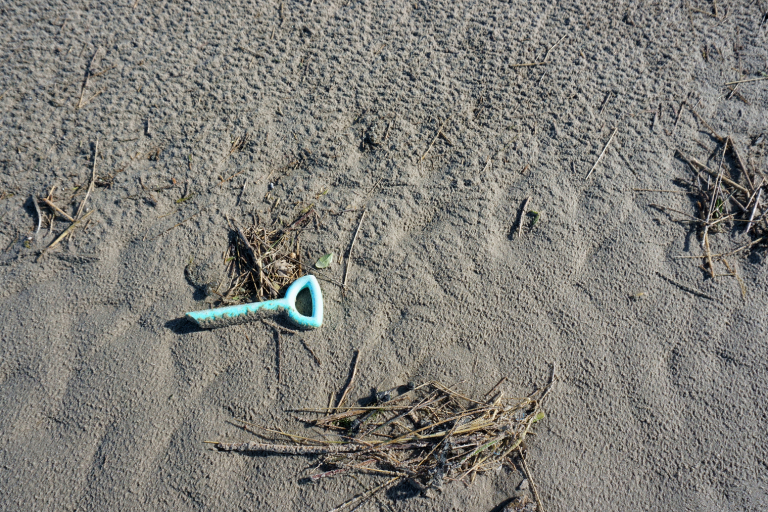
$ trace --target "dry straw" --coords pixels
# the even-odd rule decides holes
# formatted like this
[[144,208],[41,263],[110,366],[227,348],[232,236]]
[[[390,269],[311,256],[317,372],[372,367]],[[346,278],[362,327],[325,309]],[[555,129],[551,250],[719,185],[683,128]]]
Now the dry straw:
[[[492,393],[491,399],[471,399],[455,390],[436,382],[415,386],[378,393],[368,406],[337,407],[332,410],[302,410],[298,412],[324,415],[307,422],[326,431],[321,439],[312,439],[243,422],[244,428],[255,427],[262,431],[279,435],[283,441],[211,442],[218,451],[253,452],[321,457],[318,471],[309,478],[314,481],[346,474],[365,474],[388,477],[387,481],[339,506],[333,510],[349,510],[402,481],[407,479],[425,491],[452,482],[472,483],[477,475],[521,462],[526,439],[535,425],[545,417],[543,405],[555,379],[554,370],[549,385],[523,398],[505,398],[503,392]],[[530,471],[525,469],[532,484]],[[536,497],[541,507],[537,491]]]

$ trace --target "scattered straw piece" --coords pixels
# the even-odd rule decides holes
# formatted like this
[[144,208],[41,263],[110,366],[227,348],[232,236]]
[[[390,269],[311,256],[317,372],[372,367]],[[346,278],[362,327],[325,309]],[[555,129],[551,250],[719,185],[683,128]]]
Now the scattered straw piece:
[[73,231],[73,230],[90,216],[95,210],[91,210],[84,215],[79,219],[74,222],[63,232],[46,248],[41,252],[37,259],[38,262],[47,251],[54,247]]
[[446,124],[450,121],[451,117],[450,115],[442,124],[439,128],[437,132],[426,150],[420,159],[419,162],[423,161],[437,140]]
[[[439,489],[446,483],[473,479],[476,474],[495,471],[505,464],[516,467],[511,457],[517,452],[523,458],[524,442],[536,424],[545,418],[543,405],[555,381],[554,367],[549,384],[524,398],[504,398],[498,395],[486,400],[473,400],[437,382],[431,382],[418,386],[409,385],[406,390],[396,395],[398,388],[376,394],[370,405],[345,408],[332,414],[322,411],[295,411],[327,414],[309,422],[335,435],[313,439],[275,429],[260,428],[273,435],[283,436],[280,442],[268,441],[230,442],[208,441],[217,449],[223,451],[277,453],[275,454],[321,456],[318,472],[309,478],[314,481],[341,475],[367,474],[392,477],[332,510],[347,511],[359,506],[379,493],[405,479],[416,481],[421,488]],[[539,510],[543,510],[538,492],[534,490]],[[529,481],[534,482],[526,463],[524,469]],[[349,384],[341,397],[346,397]]]
[[531,198],[530,195],[524,202],[521,210],[520,217],[518,224],[517,236],[518,240],[522,235],[522,229],[525,222],[525,217],[527,213],[529,202]]
[[32,200],[36,211],[37,217],[37,221],[38,219],[36,230],[34,235],[36,239],[41,228],[42,222],[42,214],[37,199],[33,193],[32,197]]
[[356,240],[361,226],[367,210],[364,207],[356,230],[351,243],[347,258],[346,266],[343,283],[343,290],[346,291],[347,289],[347,282],[352,259],[352,253],[354,246]]
[[351,376],[341,396],[337,405],[334,409],[337,410],[342,407],[346,399],[348,394],[352,388],[356,377],[357,369],[360,356],[360,350],[357,350],[355,354],[355,358],[353,363]]
[[601,160],[614,137],[619,127],[616,127],[610,137],[608,141],[605,145],[602,151],[597,160],[585,178],[585,180],[589,178]]
[[96,138],[94,153],[92,169],[92,174],[90,183],[86,193],[85,197],[81,203],[75,216],[75,220],[80,218],[85,205],[90,195],[93,190],[95,184],[96,172],[96,160],[98,155],[98,151],[99,137]]

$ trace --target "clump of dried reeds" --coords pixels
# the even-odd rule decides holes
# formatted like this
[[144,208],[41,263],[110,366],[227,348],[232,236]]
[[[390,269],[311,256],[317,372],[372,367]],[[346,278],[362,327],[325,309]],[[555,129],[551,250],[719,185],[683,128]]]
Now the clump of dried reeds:
[[[735,277],[740,286],[742,295],[746,299],[746,287],[737,270],[726,258],[739,255],[747,255],[756,249],[768,246],[768,209],[762,203],[768,180],[756,169],[750,170],[738,149],[736,143],[730,136],[724,137],[716,133],[695,110],[691,110],[721,145],[716,152],[716,168],[711,168],[706,164],[677,150],[676,155],[688,163],[695,179],[691,181],[676,180],[676,183],[689,187],[687,193],[696,199],[697,211],[693,215],[665,206],[654,204],[649,205],[668,213],[682,215],[678,222],[695,225],[702,250],[702,254],[693,256],[681,255],[678,259],[700,259],[703,263],[702,268],[713,280],[719,277]],[[735,234],[741,231],[752,239],[747,243],[733,249],[715,253],[712,248],[713,235],[728,231]],[[653,189],[634,189],[640,192],[682,193],[677,191]],[[667,280],[681,287],[687,288],[662,275]],[[731,156],[732,165],[725,159],[729,152]],[[691,291],[697,295],[712,298],[697,291]],[[726,271],[716,268],[718,263],[724,267]]]
[[314,208],[309,207],[306,211],[302,211],[296,220],[286,227],[277,228],[273,226],[267,227],[255,219],[252,225],[242,228],[231,220],[233,231],[225,257],[229,279],[228,291],[219,294],[222,303],[229,304],[261,301],[278,298],[293,281],[304,275],[304,269],[301,259],[299,236],[301,231],[312,219],[316,214]]
[[[272,429],[258,428],[286,438],[285,444],[257,441],[237,443],[215,442],[214,446],[221,451],[256,452],[298,455],[321,455],[321,471],[309,477],[314,481],[349,473],[369,474],[390,477],[386,482],[333,510],[348,510],[407,478],[425,490],[442,487],[445,482],[472,482],[477,474],[499,469],[506,464],[513,464],[513,457],[523,457],[524,443],[535,424],[545,417],[542,406],[552,384],[548,385],[524,398],[505,398],[502,392],[495,393],[490,400],[475,400],[437,382],[432,382],[418,386],[410,385],[398,395],[398,389],[377,394],[371,405],[336,408],[309,423],[336,434],[336,439],[311,439]],[[302,410],[316,414],[324,411]]]
[[[751,176],[733,140],[729,137],[714,136],[722,143],[719,162],[715,170],[693,158],[686,157],[678,150],[678,155],[688,162],[691,168],[696,174],[696,181],[690,184],[690,192],[698,197],[698,216],[691,218],[699,225],[698,234],[704,252],[700,257],[705,263],[705,268],[711,277],[730,276],[737,278],[745,295],[744,285],[740,278],[725,258],[741,252],[748,252],[760,244],[765,242],[768,231],[762,222],[764,218],[760,211],[763,189],[766,185],[765,180],[756,173]],[[714,254],[710,247],[710,235],[738,226],[754,238],[750,243],[731,251]],[[724,164],[726,153],[730,150],[744,184],[740,184]],[[727,268],[727,273],[719,273],[715,266],[717,260]]]

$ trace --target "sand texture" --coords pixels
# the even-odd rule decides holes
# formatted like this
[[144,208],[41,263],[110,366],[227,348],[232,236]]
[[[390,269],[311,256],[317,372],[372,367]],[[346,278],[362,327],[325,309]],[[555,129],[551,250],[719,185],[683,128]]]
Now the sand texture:
[[[733,94],[723,84],[768,74],[768,4],[763,0],[626,2],[310,0],[276,2],[127,0],[71,2],[29,0],[0,4],[0,510],[329,510],[385,478],[329,478],[306,484],[317,458],[217,452],[203,441],[245,442],[258,439],[230,423],[234,419],[306,433],[291,409],[324,408],[346,383],[356,349],[362,353],[350,402],[364,400],[375,390],[436,380],[480,397],[506,375],[505,394],[524,397],[547,382],[553,364],[558,376],[526,456],[547,511],[768,510],[768,275],[765,245],[727,259],[747,291],[734,277],[711,278],[699,259],[674,259],[703,254],[696,227],[680,222],[698,210],[686,184],[698,179],[677,150],[717,169],[723,146],[711,133],[732,137],[757,182],[768,175],[768,79],[741,83]],[[318,214],[301,233],[300,254],[307,264],[332,251],[335,262],[321,272],[326,323],[318,330],[280,336],[260,322],[211,330],[196,329],[183,314],[210,307],[213,287],[226,279],[224,253],[233,234],[228,218],[241,225],[290,223],[312,203]],[[523,475],[508,467],[467,484],[454,482],[427,499],[408,483],[391,488],[361,510],[490,511],[515,496]],[[73,235],[42,253],[70,224],[41,203],[42,229],[31,197],[47,197],[74,218],[96,177]],[[725,252],[754,240],[741,223],[710,236],[712,252]],[[351,241],[359,225],[344,296],[341,289]],[[528,215],[518,237],[520,210],[528,197]],[[737,168],[730,154],[723,167]]]

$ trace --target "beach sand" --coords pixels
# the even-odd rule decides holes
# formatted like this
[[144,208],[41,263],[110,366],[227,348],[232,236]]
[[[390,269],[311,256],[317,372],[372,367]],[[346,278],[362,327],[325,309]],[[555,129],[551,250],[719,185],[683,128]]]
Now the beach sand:
[[[724,83],[762,77],[768,66],[768,25],[764,1],[618,2],[287,1],[283,2],[198,1],[34,2],[4,3],[0,11],[0,508],[8,510],[328,510],[383,480],[379,477],[331,478],[307,485],[317,458],[219,453],[203,441],[254,439],[232,423],[233,419],[307,433],[293,409],[326,407],[347,381],[355,349],[361,353],[352,403],[392,386],[435,380],[480,397],[502,379],[506,396],[524,396],[547,383],[554,364],[558,376],[526,456],[547,511],[767,510],[768,506],[768,280],[765,246],[728,259],[747,290],[733,277],[710,278],[699,259],[674,259],[703,253],[694,227],[676,221],[687,217],[649,206],[658,204],[696,216],[692,195],[632,189],[687,190],[696,177],[677,149],[717,169],[723,148],[709,129],[733,138],[756,179],[767,175],[768,80],[742,83],[733,95]],[[278,354],[274,331],[260,322],[204,332],[184,321],[185,312],[207,308],[205,285],[225,279],[224,253],[232,235],[227,216],[242,225],[290,222],[311,203],[319,215],[301,234],[301,256],[307,264],[332,251],[335,262],[319,275],[341,283],[352,238],[366,208],[349,266],[348,293],[329,280],[322,281],[326,323],[318,330],[282,336]],[[451,482],[429,499],[404,482],[362,509],[490,511],[515,496],[523,475],[507,466],[467,484]],[[31,198],[52,195],[57,206],[74,218],[96,173],[83,213],[93,212],[68,238],[39,256],[71,223],[59,218],[35,235],[38,218]],[[710,236],[713,252],[726,252],[752,240],[741,224]],[[528,214],[518,237],[520,210],[529,196]],[[247,134],[250,141],[236,152],[232,145]]]

